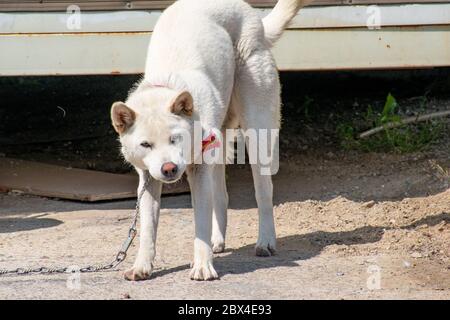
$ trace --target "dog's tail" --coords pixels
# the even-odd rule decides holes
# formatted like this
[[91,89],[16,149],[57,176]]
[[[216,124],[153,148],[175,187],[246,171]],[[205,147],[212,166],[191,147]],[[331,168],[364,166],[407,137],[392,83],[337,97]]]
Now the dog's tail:
[[280,38],[284,30],[295,16],[300,9],[301,8],[311,3],[314,0],[279,0],[273,10],[263,19],[263,23],[265,31],[265,36],[268,42],[272,45]]

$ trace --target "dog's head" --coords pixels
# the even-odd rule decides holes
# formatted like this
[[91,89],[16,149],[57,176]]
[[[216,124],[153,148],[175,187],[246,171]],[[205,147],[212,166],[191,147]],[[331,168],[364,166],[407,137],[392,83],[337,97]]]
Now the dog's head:
[[152,89],[139,90],[131,95],[126,102],[114,102],[111,111],[112,124],[119,135],[123,154],[126,160],[137,168],[148,171],[153,178],[166,183],[172,183],[178,181],[185,171],[191,150],[193,131],[193,121],[192,117],[194,108],[192,95],[188,91],[179,92],[166,88],[150,88]]

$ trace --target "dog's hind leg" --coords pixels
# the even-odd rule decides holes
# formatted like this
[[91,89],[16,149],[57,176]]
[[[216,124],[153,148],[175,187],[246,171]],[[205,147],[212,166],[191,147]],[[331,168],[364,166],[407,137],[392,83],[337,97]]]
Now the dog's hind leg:
[[227,223],[228,193],[227,192],[225,174],[225,164],[215,164],[213,171],[213,210],[212,239],[211,239],[213,251],[215,253],[220,253],[224,251],[225,245],[225,239]]
[[[271,175],[277,169],[278,159],[277,148],[272,148],[272,136],[265,140],[260,139],[266,133],[276,132],[277,140],[280,120],[280,87],[277,70],[269,49],[262,49],[255,52],[239,67],[238,82],[241,107],[239,112],[241,126],[247,139],[247,148],[252,168],[252,172],[259,215],[259,230],[256,248],[256,256],[269,256],[275,254],[276,244],[276,239],[273,212],[273,188]],[[263,163],[261,155],[263,146],[267,152],[271,152],[272,159],[269,164]],[[254,137],[258,137],[257,141],[249,139],[253,132]]]

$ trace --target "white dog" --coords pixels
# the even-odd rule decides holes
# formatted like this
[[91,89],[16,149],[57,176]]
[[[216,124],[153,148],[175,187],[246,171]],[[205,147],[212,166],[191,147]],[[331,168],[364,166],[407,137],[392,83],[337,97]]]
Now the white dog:
[[[202,158],[202,149],[194,146],[191,158],[192,162],[186,161],[186,152],[182,146],[186,131],[193,136],[194,121],[199,121],[205,134],[218,130],[239,127],[243,129],[278,129],[280,125],[280,87],[277,69],[270,49],[299,9],[311,0],[280,0],[268,16],[261,20],[257,10],[241,0],[179,0],[163,13],[154,30],[148,52],[144,79],[130,95],[125,103],[117,102],[112,105],[111,115],[114,128],[119,133],[124,158],[135,167],[140,176],[139,191],[148,181],[141,205],[141,226],[139,252],[133,268],[124,273],[127,280],[141,280],[150,278],[154,256],[162,183],[174,183],[186,172],[191,189],[195,220],[194,258],[190,278],[197,280],[211,280],[219,277],[213,266],[213,254],[224,250],[228,200],[225,179],[225,167],[224,163],[210,164],[193,164],[195,159]],[[261,175],[261,163],[251,164],[259,213],[259,232],[256,248],[257,256],[269,256],[275,254],[276,240],[273,213],[271,175]]]

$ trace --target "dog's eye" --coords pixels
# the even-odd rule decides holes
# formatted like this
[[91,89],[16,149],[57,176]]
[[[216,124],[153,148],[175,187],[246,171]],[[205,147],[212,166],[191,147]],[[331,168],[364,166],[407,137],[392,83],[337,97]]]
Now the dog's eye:
[[170,142],[171,144],[175,144],[181,141],[182,139],[181,135],[175,135],[170,137]]
[[153,148],[153,144],[146,142],[142,142],[140,145],[145,148],[151,149]]

